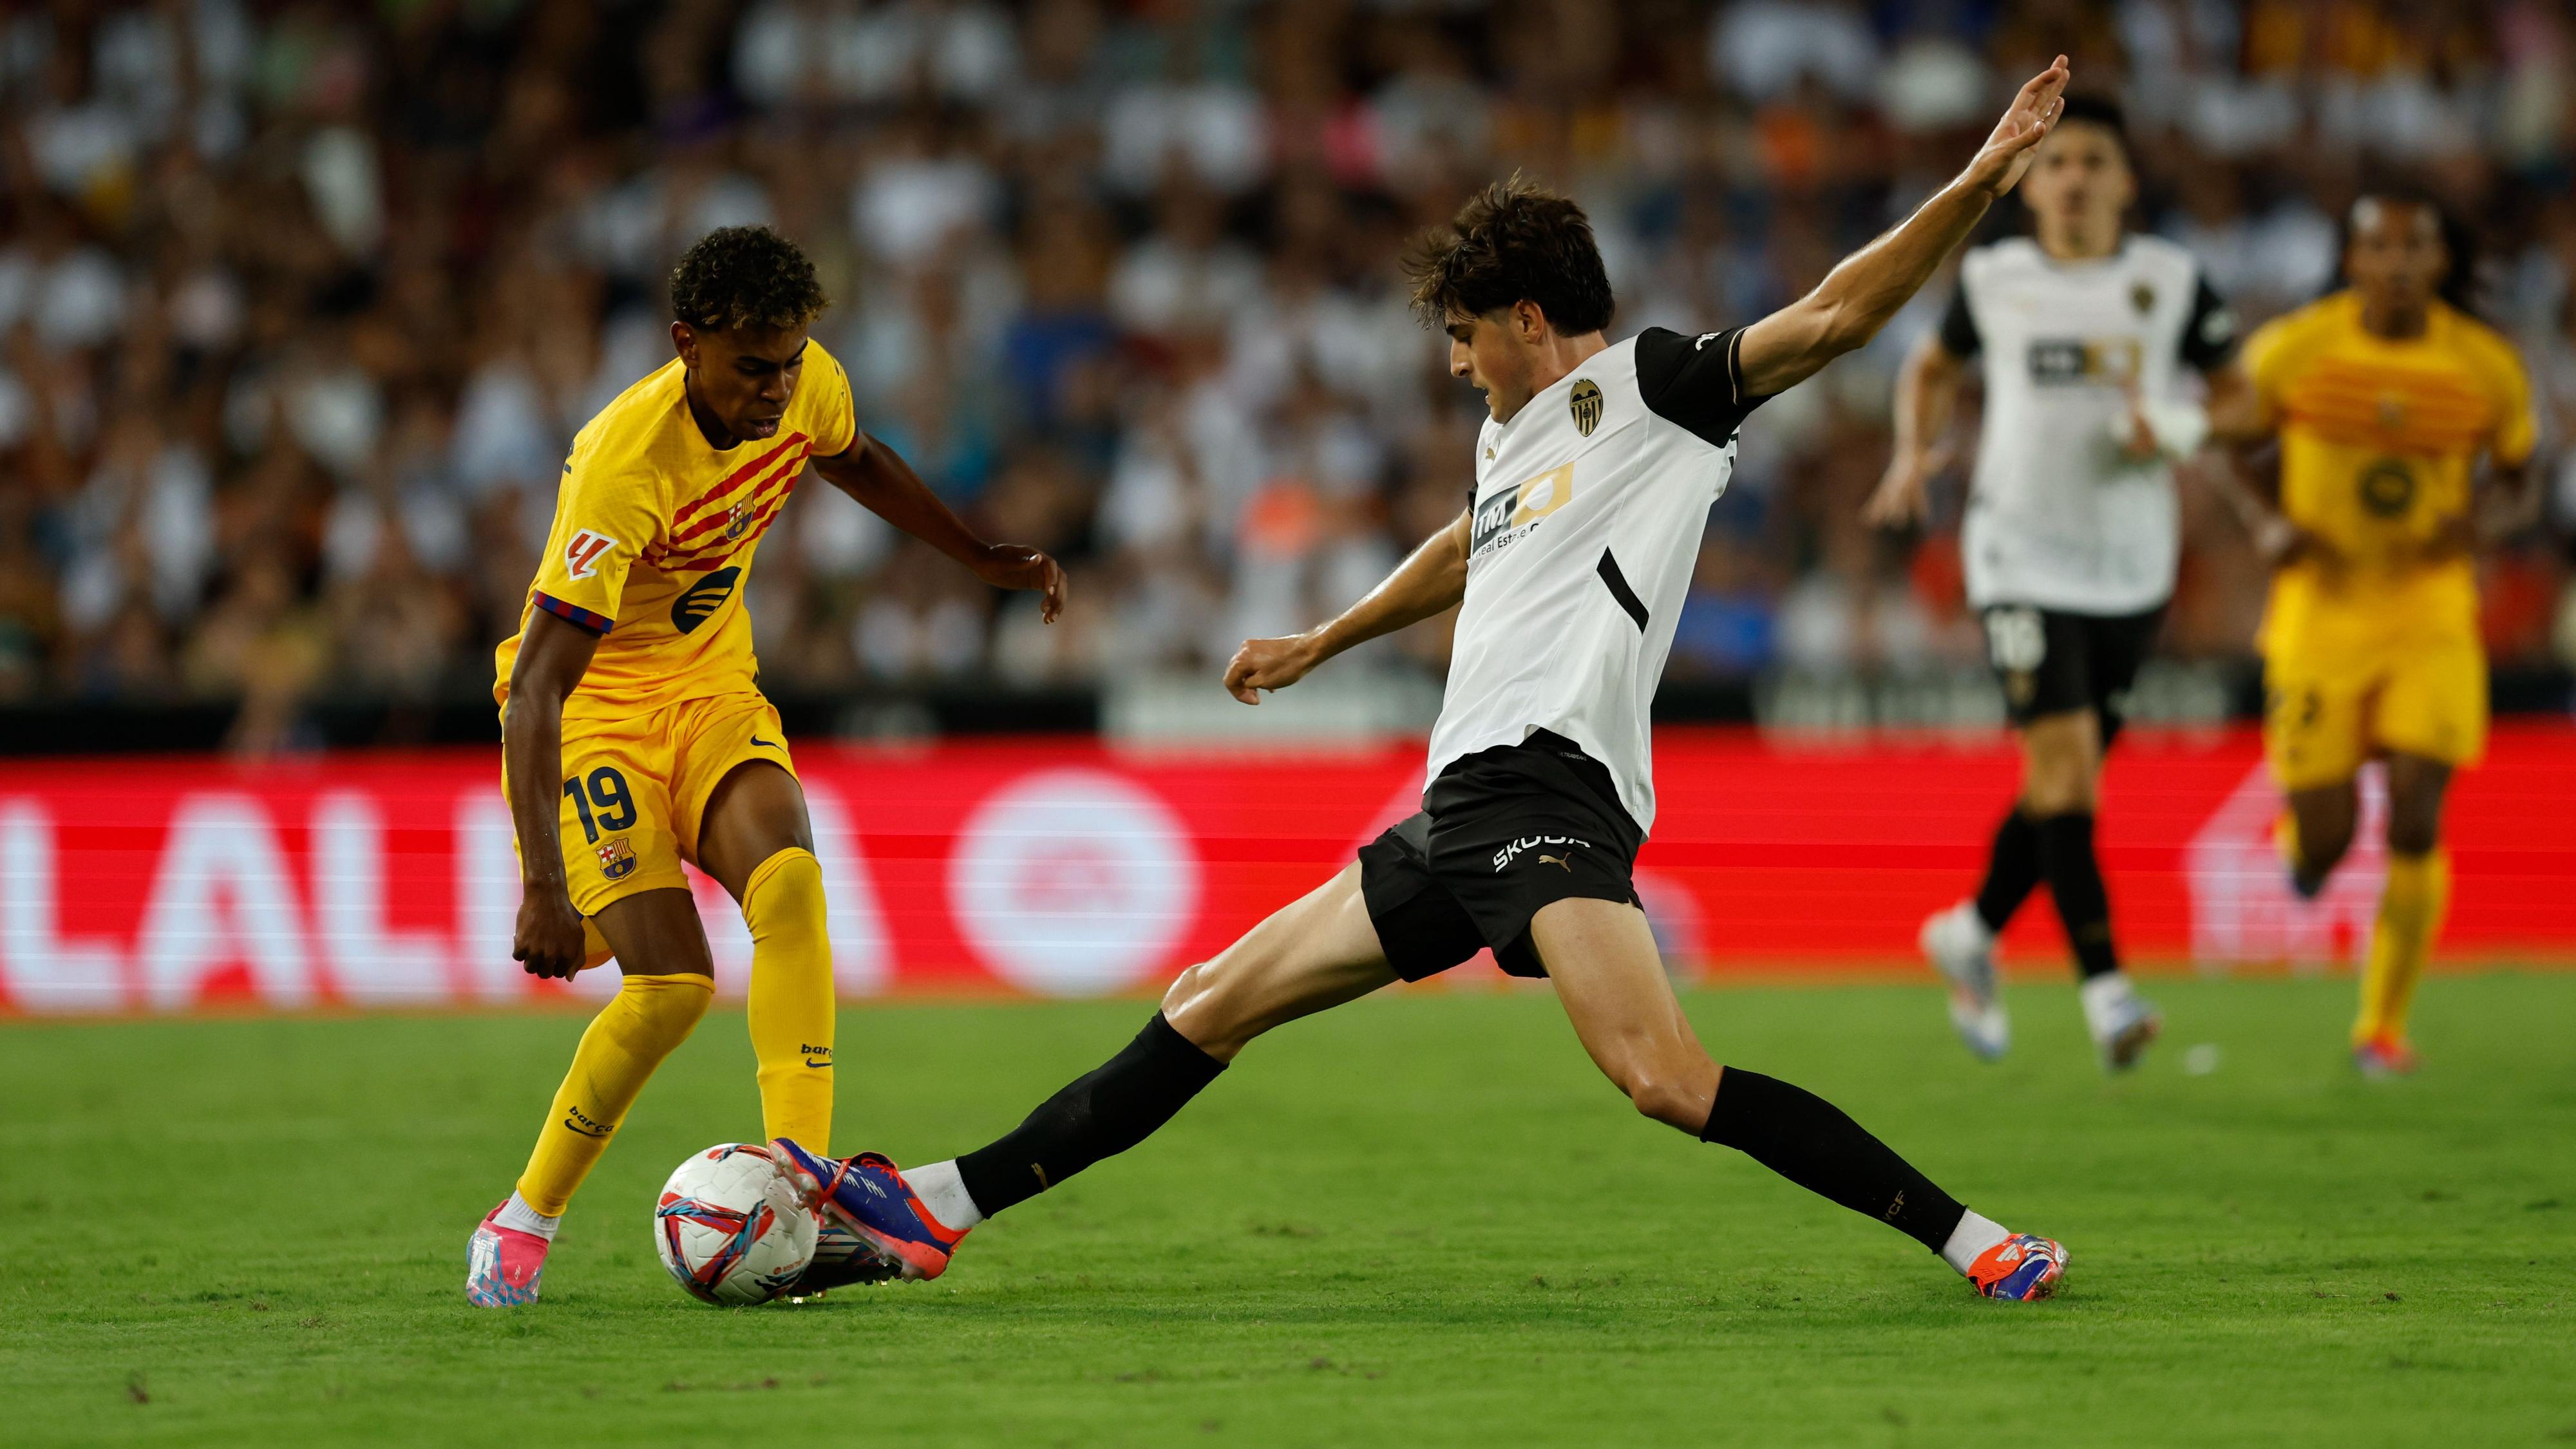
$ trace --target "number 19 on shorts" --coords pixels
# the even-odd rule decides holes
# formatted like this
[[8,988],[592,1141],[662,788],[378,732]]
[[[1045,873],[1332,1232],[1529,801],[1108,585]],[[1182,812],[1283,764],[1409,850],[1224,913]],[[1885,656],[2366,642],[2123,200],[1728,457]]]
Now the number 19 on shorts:
[[621,773],[613,767],[601,766],[586,775],[565,779],[562,792],[571,800],[588,842],[598,844],[603,831],[613,832],[627,829],[634,825],[637,814],[629,789]]

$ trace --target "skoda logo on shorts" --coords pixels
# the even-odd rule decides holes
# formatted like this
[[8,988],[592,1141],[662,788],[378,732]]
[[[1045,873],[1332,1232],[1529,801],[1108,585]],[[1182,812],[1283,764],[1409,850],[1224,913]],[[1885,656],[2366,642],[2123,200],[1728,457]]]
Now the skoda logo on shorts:
[[673,603],[670,616],[673,627],[683,634],[691,632],[719,609],[728,599],[741,573],[740,566],[729,566],[714,571],[680,595]]
[[2411,469],[2403,462],[2392,458],[2378,460],[2363,471],[2359,481],[2360,498],[2365,508],[2376,517],[2393,519],[2405,515],[2415,498],[2416,482]]

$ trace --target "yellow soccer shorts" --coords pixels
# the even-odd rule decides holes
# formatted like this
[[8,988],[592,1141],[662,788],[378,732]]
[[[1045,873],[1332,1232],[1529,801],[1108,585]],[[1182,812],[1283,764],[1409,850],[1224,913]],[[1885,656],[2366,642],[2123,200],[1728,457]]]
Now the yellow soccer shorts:
[[2457,767],[2474,763],[2483,753],[2488,722],[2486,665],[2479,639],[2464,631],[2445,630],[2398,638],[2360,648],[2304,648],[2285,640],[2266,649],[2265,747],[2270,770],[2283,790],[2296,791],[2351,780],[2366,759],[2390,753],[2411,754]]
[[649,889],[687,888],[681,862],[696,862],[699,827],[708,801],[721,781],[740,764],[762,759],[795,773],[778,714],[766,699],[755,693],[683,701],[623,718],[566,717],[563,729],[560,829],[570,901],[585,918],[613,902]]

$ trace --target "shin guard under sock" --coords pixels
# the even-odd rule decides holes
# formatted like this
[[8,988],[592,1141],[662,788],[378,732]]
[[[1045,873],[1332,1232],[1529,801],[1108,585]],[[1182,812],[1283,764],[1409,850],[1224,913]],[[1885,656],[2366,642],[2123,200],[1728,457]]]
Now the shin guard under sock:
[[1787,1179],[1855,1211],[1888,1223],[1939,1254],[1963,1219],[1964,1207],[1835,1106],[1795,1085],[1740,1068],[1725,1067],[1702,1140],[1736,1148]]
[[989,1216],[1052,1187],[1094,1163],[1141,1143],[1226,1068],[1179,1032],[1158,1012],[1131,1042],[1107,1063],[1066,1086],[1032,1112],[1018,1127],[990,1145],[955,1160],[962,1183],[981,1212]]
[[2447,853],[2438,849],[2424,854],[2391,853],[2361,990],[2361,1008],[2351,1035],[2355,1047],[2383,1037],[2404,1041],[2411,1003],[2447,906],[2450,885]]
[[789,1138],[817,1155],[828,1155],[834,1098],[835,1000],[833,966],[822,877],[814,855],[793,847],[775,853],[754,870],[745,886],[741,908],[754,945],[746,1006],[749,1034],[755,1051],[765,1139]]
[[2043,876],[2038,829],[2029,814],[2017,804],[1999,822],[1993,834],[1986,872],[1975,897],[1975,910],[1989,933],[2000,933]]
[[2107,893],[2098,865],[2094,841],[2095,817],[2089,812],[2074,812],[2044,817],[2036,823],[2042,867],[2081,976],[2088,980],[2120,969],[2111,933]]
[[691,1031],[712,998],[712,978],[694,972],[665,975],[626,975],[617,994],[601,1009],[582,1037],[516,1191],[536,1214],[559,1218],[655,1068]]

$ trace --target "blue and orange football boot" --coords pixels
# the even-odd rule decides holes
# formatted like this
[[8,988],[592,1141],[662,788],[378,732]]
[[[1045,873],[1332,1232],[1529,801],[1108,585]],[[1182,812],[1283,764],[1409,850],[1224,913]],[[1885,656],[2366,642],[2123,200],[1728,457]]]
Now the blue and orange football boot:
[[907,1280],[929,1280],[943,1273],[956,1246],[967,1233],[941,1225],[887,1157],[870,1151],[842,1161],[819,1156],[782,1137],[770,1144],[784,1176],[810,1208],[822,1214],[826,1222],[845,1226],[900,1266],[900,1276]]
[[1970,1266],[1966,1275],[1977,1292],[1986,1297],[2019,1301],[2035,1301],[2056,1295],[2069,1257],[2060,1242],[2028,1234],[2015,1234],[1979,1256]]
[[902,1277],[902,1263],[881,1253],[868,1241],[850,1230],[835,1218],[823,1217],[819,1221],[815,1253],[804,1272],[779,1295],[794,1301],[822,1298],[832,1289],[855,1285],[871,1285]]
[[539,1297],[540,1281],[550,1242],[541,1236],[500,1226],[494,1219],[508,1202],[506,1198],[482,1219],[469,1241],[469,1271],[465,1290],[469,1302],[480,1307],[509,1307],[535,1303]]

